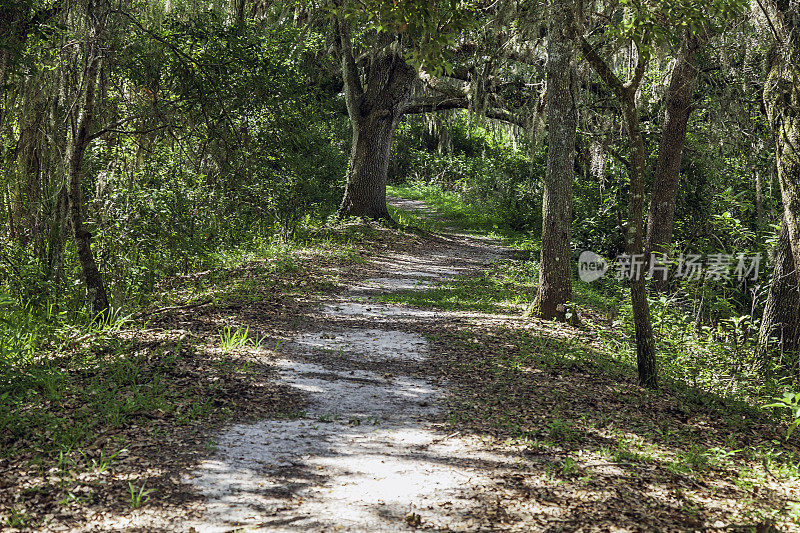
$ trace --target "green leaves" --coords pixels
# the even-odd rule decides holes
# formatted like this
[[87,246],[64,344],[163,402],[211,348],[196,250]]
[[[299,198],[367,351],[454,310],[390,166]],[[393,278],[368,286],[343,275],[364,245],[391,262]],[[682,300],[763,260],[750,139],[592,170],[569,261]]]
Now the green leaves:
[[800,392],[786,392],[773,403],[765,405],[764,408],[789,408],[793,421],[790,425],[787,431],[786,438],[788,439],[794,430],[800,423]]
[[403,45],[403,53],[406,60],[415,67],[435,75],[445,72],[452,72],[453,67],[449,60],[450,48],[454,46],[458,37],[474,23],[476,11],[472,1],[456,0],[366,0],[357,4],[349,2],[333,12],[348,20],[353,28],[365,38],[368,33],[396,35]]
[[677,44],[687,32],[694,35],[702,35],[708,32],[715,32],[730,19],[743,13],[747,4],[742,0],[716,0],[706,3],[698,3],[691,0],[619,0],[619,12],[611,19],[617,21],[610,29],[613,35],[625,41],[632,40],[640,47],[640,51],[651,56],[653,48],[666,44]]

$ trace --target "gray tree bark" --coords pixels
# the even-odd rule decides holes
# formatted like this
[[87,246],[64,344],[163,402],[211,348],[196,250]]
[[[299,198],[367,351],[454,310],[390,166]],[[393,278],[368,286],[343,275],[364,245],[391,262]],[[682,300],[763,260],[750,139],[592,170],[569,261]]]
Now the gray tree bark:
[[575,49],[574,38],[571,31],[572,0],[558,0],[552,5],[548,35],[548,59],[546,67],[547,85],[546,110],[548,126],[548,158],[544,184],[542,241],[539,288],[532,310],[533,315],[546,319],[566,320],[566,304],[572,299],[571,256],[571,233],[573,190],[573,178],[577,121],[575,78]]
[[[687,36],[673,70],[666,98],[665,121],[659,147],[647,224],[645,255],[649,258],[652,252],[666,252],[672,240],[674,217],[682,156],[691,109],[691,102],[697,79],[696,54],[700,45],[697,37]],[[662,278],[654,278],[655,287],[662,288],[666,287],[667,275]]]
[[416,70],[405,62],[398,48],[399,44],[394,37],[386,36],[369,55],[365,72],[365,84],[361,83],[362,76],[356,63],[347,25],[343,22],[337,22],[338,46],[341,59],[346,103],[353,131],[351,150],[345,191],[338,213],[339,217],[356,216],[393,223],[386,204],[386,184],[391,144],[397,126],[402,118],[411,96],[412,83],[416,77]]
[[766,2],[771,7],[764,12],[769,18],[769,23],[776,39],[772,62],[764,89],[764,102],[770,124],[775,136],[777,169],[784,209],[784,224],[786,225],[795,265],[800,265],[800,4],[795,1]]
[[774,349],[783,352],[797,350],[800,339],[800,292],[798,292],[798,278],[790,242],[787,224],[783,223],[781,228],[775,262],[775,268],[764,310],[758,338],[757,357],[766,363]]

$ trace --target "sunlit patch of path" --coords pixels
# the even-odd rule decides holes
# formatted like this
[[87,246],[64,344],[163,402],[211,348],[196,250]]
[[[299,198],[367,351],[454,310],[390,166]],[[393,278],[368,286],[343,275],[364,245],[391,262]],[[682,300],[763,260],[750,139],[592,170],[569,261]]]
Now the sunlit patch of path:
[[[298,334],[289,353],[328,353],[330,361],[316,356],[314,364],[290,356],[277,362],[282,381],[306,394],[309,408],[292,420],[270,420],[231,426],[218,435],[216,451],[187,478],[207,499],[203,520],[191,525],[198,531],[228,531],[240,529],[259,531],[398,531],[421,526],[450,530],[472,530],[470,490],[489,484],[493,467],[508,460],[483,451],[480,443],[444,433],[436,422],[441,414],[438,402],[444,391],[432,382],[398,372],[398,362],[413,366],[427,357],[427,340],[419,334],[396,330],[397,321],[434,318],[433,312],[369,302],[369,294],[425,286],[441,278],[476,269],[475,264],[459,265],[457,251],[423,257],[403,254],[382,258],[380,263],[399,278],[371,278],[352,288],[351,299],[323,306],[319,312],[332,318],[355,317],[371,321],[372,327]],[[392,373],[381,372],[381,362],[392,363]],[[355,365],[362,360],[373,364],[368,371]]]

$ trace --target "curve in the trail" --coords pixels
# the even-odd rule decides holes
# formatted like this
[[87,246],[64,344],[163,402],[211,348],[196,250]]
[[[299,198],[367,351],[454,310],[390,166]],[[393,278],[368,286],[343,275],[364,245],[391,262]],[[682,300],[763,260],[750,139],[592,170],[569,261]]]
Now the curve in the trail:
[[[191,525],[196,531],[217,532],[241,529],[249,531],[395,531],[422,526],[448,530],[474,530],[475,522],[470,517],[470,490],[489,482],[492,468],[505,460],[481,451],[479,442],[444,434],[437,423],[441,413],[438,401],[443,394],[440,386],[419,377],[418,366],[428,355],[427,340],[422,335],[397,329],[404,320],[437,319],[434,312],[370,302],[373,294],[428,286],[443,277],[476,269],[475,264],[459,264],[463,250],[453,245],[441,253],[424,255],[398,254],[382,258],[383,270],[398,276],[367,279],[354,286],[342,300],[322,306],[321,315],[333,319],[349,318],[370,323],[370,327],[340,327],[333,331],[310,331],[299,334],[277,365],[283,382],[303,392],[308,398],[308,410],[295,420],[267,420],[228,427],[219,434],[215,456],[203,461],[188,479],[207,499],[203,520]],[[482,263],[493,259],[493,251],[487,246]]]

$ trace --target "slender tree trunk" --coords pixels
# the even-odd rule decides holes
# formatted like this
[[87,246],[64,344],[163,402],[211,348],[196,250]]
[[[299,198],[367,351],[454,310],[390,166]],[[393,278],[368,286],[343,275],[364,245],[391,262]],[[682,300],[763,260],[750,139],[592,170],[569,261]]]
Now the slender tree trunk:
[[772,350],[776,348],[782,352],[797,350],[800,333],[800,294],[798,290],[798,278],[792,253],[787,224],[785,222],[781,228],[775,262],[775,268],[763,314],[758,340],[757,357],[766,362]]
[[637,366],[640,385],[650,388],[656,388],[658,384],[657,363],[655,355],[655,345],[647,296],[644,273],[632,266],[637,263],[643,267],[644,259],[643,239],[644,205],[644,182],[646,166],[646,153],[636,105],[636,93],[645,73],[646,61],[641,52],[629,82],[623,83],[613,72],[609,66],[583,36],[579,36],[580,47],[583,55],[607,87],[613,91],[620,104],[625,128],[630,146],[630,168],[629,213],[626,231],[626,252],[631,260],[630,285],[637,351]]
[[[629,217],[626,233],[626,253],[633,259],[643,256],[643,232],[642,227],[644,212],[644,182],[646,166],[646,153],[635,102],[635,89],[631,87],[622,103],[624,120],[631,147],[631,164],[629,202]],[[658,384],[657,367],[654,338],[645,282],[644,272],[638,272],[633,268],[630,287],[637,351],[637,366],[640,384],[649,388],[656,388]]]
[[[686,37],[682,51],[675,64],[666,98],[665,122],[661,138],[655,172],[647,226],[645,254],[649,259],[651,252],[666,252],[672,237],[675,210],[683,148],[685,143],[688,122],[691,111],[691,102],[697,78],[696,53],[699,47],[698,38],[691,36]],[[654,280],[656,286],[663,289],[666,285],[667,275]]]
[[566,316],[566,305],[572,298],[571,245],[571,223],[572,219],[573,179],[577,117],[575,94],[575,46],[573,37],[570,31],[571,0],[558,0],[552,7],[548,38],[547,89],[546,112],[549,132],[547,169],[544,182],[542,244],[539,287],[532,311],[535,316],[546,319],[564,320]]
[[96,90],[100,58],[97,41],[98,33],[94,27],[95,21],[90,21],[90,28],[86,45],[86,65],[83,78],[84,93],[82,106],[68,155],[67,167],[68,175],[68,199],[70,220],[72,225],[74,238],[87,295],[87,302],[96,315],[105,314],[110,307],[104,283],[91,248],[91,235],[84,225],[84,204],[82,191],[83,175],[83,156],[91,140],[90,129],[94,122]]

